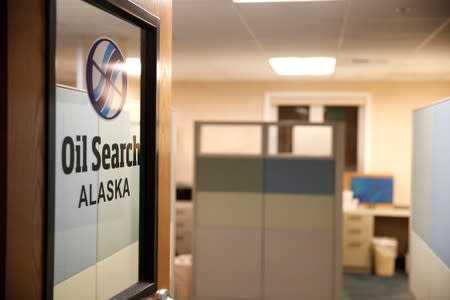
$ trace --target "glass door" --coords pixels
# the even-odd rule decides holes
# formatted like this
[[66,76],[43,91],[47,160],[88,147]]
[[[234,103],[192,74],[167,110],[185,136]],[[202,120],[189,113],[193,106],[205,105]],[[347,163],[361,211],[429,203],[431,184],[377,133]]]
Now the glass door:
[[[125,11],[113,1],[56,0],[55,81],[55,93],[50,112],[50,136],[54,137],[53,142],[54,160],[49,156],[53,164],[50,189],[54,193],[53,206],[50,216],[54,218],[49,259],[52,263],[50,298],[59,299],[125,299],[135,295],[148,295],[155,290],[156,273],[155,264],[155,239],[157,186],[156,182],[156,73],[159,21],[136,6],[130,4]],[[141,20],[148,16],[153,23],[146,24]],[[145,128],[146,141],[140,140]],[[139,19],[135,17],[140,14],[145,17]]]

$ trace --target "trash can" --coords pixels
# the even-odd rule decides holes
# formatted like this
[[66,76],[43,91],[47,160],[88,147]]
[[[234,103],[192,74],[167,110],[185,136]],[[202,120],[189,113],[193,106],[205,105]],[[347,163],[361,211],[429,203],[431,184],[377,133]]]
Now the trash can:
[[175,267],[175,300],[191,300],[192,272],[192,254],[186,254],[184,255],[180,255],[175,257],[174,261]]
[[393,276],[395,269],[395,261],[397,254],[398,241],[394,238],[382,237],[375,237],[372,241],[374,251],[375,265],[375,275],[380,276],[388,277]]

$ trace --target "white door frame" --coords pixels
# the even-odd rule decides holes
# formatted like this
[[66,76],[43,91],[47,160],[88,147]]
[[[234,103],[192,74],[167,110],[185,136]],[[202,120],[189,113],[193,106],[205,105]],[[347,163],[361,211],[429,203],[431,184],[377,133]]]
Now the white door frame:
[[[270,91],[265,93],[264,100],[264,121],[278,121],[277,106],[284,105],[290,105],[294,106],[303,105],[317,105],[354,106],[358,106],[358,134],[357,157],[357,169],[361,172],[370,172],[370,137],[371,133],[370,129],[371,103],[371,94],[366,92],[302,92],[298,91],[284,92],[276,92]],[[277,143],[270,143],[275,145]]]

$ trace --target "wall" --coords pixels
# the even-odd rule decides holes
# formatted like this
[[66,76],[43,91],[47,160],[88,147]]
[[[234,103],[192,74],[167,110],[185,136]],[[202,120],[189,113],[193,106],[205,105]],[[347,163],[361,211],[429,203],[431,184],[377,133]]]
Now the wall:
[[293,82],[281,83],[236,83],[232,82],[218,83],[181,83],[174,83],[173,96],[173,105],[177,111],[177,183],[192,184],[193,170],[193,120],[238,120],[242,121],[255,120],[259,121],[263,120],[264,93],[270,91],[288,91],[365,92],[370,93],[372,97],[370,131],[370,161],[369,168],[371,172],[392,173],[395,177],[395,203],[400,204],[410,204],[410,187],[412,131],[412,110],[419,107],[443,98],[450,94],[450,82],[432,83],[354,83],[350,82],[340,83],[297,83]]
[[[7,21],[8,28],[7,39],[8,70],[7,75],[7,135],[0,135],[1,145],[7,145],[7,160],[6,221],[6,244],[5,291],[1,290],[0,299],[43,299],[44,278],[45,270],[44,253],[45,241],[44,230],[45,226],[46,144],[46,84],[45,80],[46,62],[46,8],[47,0],[8,0]],[[158,287],[169,288],[169,234],[170,118],[171,93],[172,27],[172,0],[136,0],[141,6],[161,18],[160,46],[159,103],[158,111],[160,124],[158,136],[159,164],[160,171],[159,176],[158,212],[159,216],[158,239],[159,244],[158,255]]]

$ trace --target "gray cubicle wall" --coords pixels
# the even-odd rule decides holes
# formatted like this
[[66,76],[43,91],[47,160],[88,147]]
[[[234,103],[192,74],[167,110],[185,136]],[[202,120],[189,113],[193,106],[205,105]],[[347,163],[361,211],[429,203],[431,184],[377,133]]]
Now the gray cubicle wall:
[[[277,123],[234,123],[204,122],[196,124],[196,131],[194,211],[194,251],[193,300],[269,300],[292,299],[324,300],[340,298],[341,276],[341,175],[343,164],[343,128],[337,124],[317,124],[295,123],[302,126],[329,126],[333,131],[330,155],[318,157],[269,153],[270,136]],[[259,130],[259,142],[252,134],[247,137],[260,144],[258,149],[249,153],[247,145],[242,148],[242,153],[231,143],[224,143],[224,147],[234,147],[232,153],[222,151],[206,153],[202,151],[202,129],[209,126],[225,126],[232,132],[246,126],[252,126]],[[218,143],[235,134],[219,136]]]
[[450,300],[450,98],[446,100],[418,110],[414,112],[413,172],[412,177],[412,221],[410,238],[411,268],[410,289],[416,300]]

